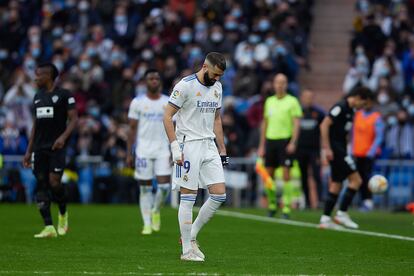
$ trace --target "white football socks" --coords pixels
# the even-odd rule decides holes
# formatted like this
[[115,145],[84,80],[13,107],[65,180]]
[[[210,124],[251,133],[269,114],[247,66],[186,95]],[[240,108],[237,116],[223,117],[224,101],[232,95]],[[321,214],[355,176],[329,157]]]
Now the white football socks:
[[191,248],[191,240],[192,218],[192,210],[196,200],[197,194],[181,194],[180,199],[180,203],[178,213],[178,217],[181,235],[182,246],[182,250],[183,254],[187,253]]
[[148,186],[142,185],[140,187],[140,209],[142,217],[144,224],[144,226],[150,226],[151,224],[151,209],[153,201],[152,186]]
[[191,231],[191,240],[196,240],[198,234],[201,229],[211,218],[218,209],[222,203],[226,202],[226,194],[210,194],[210,196],[206,202],[203,205],[200,210],[196,219],[193,224]]
[[160,210],[161,205],[163,204],[168,196],[171,189],[169,183],[164,183],[162,184],[158,184],[157,186],[156,195],[155,193],[154,205],[152,209],[153,212],[159,212]]

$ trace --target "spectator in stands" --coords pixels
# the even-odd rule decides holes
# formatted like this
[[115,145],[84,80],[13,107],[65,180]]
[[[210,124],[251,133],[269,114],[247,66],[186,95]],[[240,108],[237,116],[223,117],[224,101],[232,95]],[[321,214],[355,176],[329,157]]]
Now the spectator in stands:
[[[390,117],[388,121],[388,129],[385,138],[385,143],[386,151],[389,152],[389,157],[399,159],[410,159],[414,158],[414,149],[413,132],[414,130],[412,124],[408,120],[408,113],[404,110],[400,110],[396,117]],[[394,120],[389,120],[391,118]]]
[[348,71],[343,84],[343,90],[347,95],[353,89],[358,86],[368,86],[368,77],[370,69],[369,62],[366,56],[365,56],[363,47],[358,46],[356,50],[356,56],[352,66]]

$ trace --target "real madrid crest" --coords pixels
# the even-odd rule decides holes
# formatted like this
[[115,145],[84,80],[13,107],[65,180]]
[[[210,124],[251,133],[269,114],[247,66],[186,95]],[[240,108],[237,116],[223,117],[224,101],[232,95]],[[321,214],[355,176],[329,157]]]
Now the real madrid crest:
[[56,95],[55,94],[52,98],[53,103],[56,103],[59,99],[60,98]]
[[219,98],[219,94],[218,94],[217,90],[214,90],[214,96],[217,98]]
[[184,175],[183,177],[183,181],[187,182],[188,180],[188,175]]

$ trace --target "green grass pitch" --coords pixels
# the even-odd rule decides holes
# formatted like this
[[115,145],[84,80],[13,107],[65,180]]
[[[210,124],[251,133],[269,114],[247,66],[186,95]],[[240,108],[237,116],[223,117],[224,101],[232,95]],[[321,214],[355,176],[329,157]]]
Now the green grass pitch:
[[[176,216],[177,211],[170,208],[162,209],[162,231],[150,236],[140,236],[141,222],[138,206],[106,205],[69,206],[70,231],[67,236],[54,239],[35,240],[32,235],[41,230],[41,221],[35,206],[1,204],[0,209],[0,275],[176,275],[222,275],[226,274],[239,275],[290,274],[336,274],[381,275],[414,275],[414,241],[409,241],[316,229],[216,215],[202,231],[199,236],[199,240],[206,257],[205,263],[184,263],[179,260],[180,251],[178,226]],[[360,224],[363,230],[414,237],[414,216],[407,214],[393,214],[386,212],[376,212],[368,214],[353,213],[354,217]],[[292,218],[296,220],[317,223],[320,212],[294,212]],[[264,210],[227,210],[264,215]],[[53,209],[55,224],[57,219],[57,209]]]

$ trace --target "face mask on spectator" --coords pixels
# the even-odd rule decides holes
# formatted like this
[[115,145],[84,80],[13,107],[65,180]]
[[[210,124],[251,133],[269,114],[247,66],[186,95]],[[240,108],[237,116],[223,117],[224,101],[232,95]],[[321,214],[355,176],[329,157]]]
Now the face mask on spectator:
[[260,41],[260,37],[257,35],[252,34],[252,36],[251,34],[248,38],[248,42],[252,44],[256,44]]
[[88,113],[92,116],[96,118],[100,116],[100,108],[96,106],[93,106],[88,109]]
[[52,31],[52,36],[57,37],[61,37],[63,33],[63,28],[59,27],[55,27]]
[[404,108],[408,108],[410,105],[410,99],[408,98],[404,98],[402,101],[402,105]]
[[62,60],[58,59],[58,60],[53,61],[53,63],[57,68],[60,73],[63,69],[64,67],[64,64]]
[[238,26],[238,23],[234,21],[228,21],[224,24],[226,25],[224,26],[226,30],[232,31],[237,30]]
[[62,38],[64,43],[68,43],[72,42],[72,41],[74,37],[75,36],[71,33],[65,33]]
[[390,116],[389,118],[388,116],[387,123],[390,125],[396,125],[398,122],[398,120],[396,116]]
[[34,58],[38,58],[39,57],[41,52],[40,49],[41,48],[34,48],[32,49],[31,50],[31,54]]
[[409,115],[414,117],[414,104],[412,104],[407,108]]
[[287,53],[287,51],[285,47],[281,45],[277,45],[275,51],[276,49],[276,54],[282,56],[286,55]]
[[389,70],[386,66],[382,66],[379,71],[379,75],[382,76],[387,76],[389,74]]
[[153,57],[154,56],[152,51],[148,49],[145,49],[142,53],[141,55],[144,60],[151,60]]
[[218,43],[216,42],[221,42],[223,39],[223,33],[221,32],[213,32],[211,35],[211,39],[212,41]]
[[111,54],[111,62],[122,60],[122,56],[121,52],[117,51],[113,51]]
[[242,12],[241,9],[240,9],[236,8],[238,9],[234,9],[231,11],[231,15],[237,18],[240,18],[242,16]]
[[86,71],[90,69],[91,68],[91,64],[89,60],[83,60],[81,61],[79,67],[80,65],[81,70]]
[[87,50],[87,52],[88,56],[93,57],[95,57],[97,54],[97,50],[93,47],[89,47]]
[[383,92],[379,94],[377,100],[378,98],[378,102],[382,105],[387,104],[389,101],[389,96],[385,93]]
[[261,32],[265,32],[269,30],[271,25],[269,21],[265,19],[263,19],[259,21],[258,28]]
[[78,9],[82,12],[84,12],[88,10],[89,8],[89,2],[87,1],[80,1],[78,5]]
[[123,24],[127,22],[127,17],[124,15],[119,15],[115,16],[115,22],[118,24]]
[[275,38],[271,37],[270,37],[266,39],[265,42],[268,47],[272,47],[275,43],[276,42]]
[[76,1],[74,0],[66,0],[65,5],[66,7],[71,8],[75,7],[76,3]]
[[193,47],[190,52],[190,56],[193,58],[198,58],[202,57],[202,52],[200,48],[198,47]]
[[0,60],[4,60],[8,58],[8,51],[4,49],[1,49],[0,52]]
[[146,93],[147,91],[146,85],[145,85],[140,84],[136,86],[135,90],[135,94],[137,95],[141,95]]
[[185,32],[181,33],[179,38],[182,43],[186,44],[190,42],[191,42],[192,38],[192,34],[189,32]]
[[29,38],[30,42],[34,44],[37,43],[39,43],[40,39],[40,35],[31,35]]
[[206,22],[202,21],[201,21],[195,24],[195,30],[198,32],[202,32],[208,29],[206,28],[208,27]]

